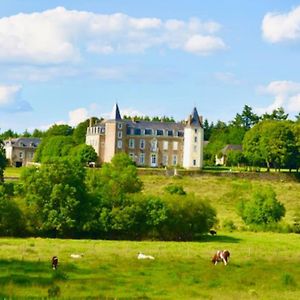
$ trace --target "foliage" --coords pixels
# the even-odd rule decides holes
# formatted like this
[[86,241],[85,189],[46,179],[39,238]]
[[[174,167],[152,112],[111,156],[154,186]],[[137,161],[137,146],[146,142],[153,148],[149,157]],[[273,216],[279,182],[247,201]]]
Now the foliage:
[[[76,127],[73,132],[73,138],[76,144],[80,144],[85,143],[86,137],[87,128],[88,128],[90,120],[88,119],[83,122],[79,123]],[[93,119],[94,121],[94,118]]]
[[250,130],[245,136],[243,143],[243,147],[245,155],[249,162],[255,165],[261,164],[262,162],[266,163],[268,169],[272,166],[279,169],[285,166],[291,167],[295,165],[295,157],[299,157],[299,151],[296,145],[296,137],[293,130],[293,123],[286,121],[270,121],[266,120],[259,123]]
[[81,144],[75,147],[70,150],[70,155],[73,159],[77,159],[79,161],[83,164],[86,165],[90,162],[96,162],[97,160],[97,154],[92,146],[84,144]]
[[239,166],[241,164],[245,164],[246,162],[246,160],[242,151],[234,150],[230,150],[232,151],[228,151],[226,159],[226,165],[229,166]]
[[34,156],[34,160],[37,162],[45,162],[50,159],[67,156],[70,152],[71,150],[74,146],[74,142],[71,136],[50,136],[44,138],[37,148],[37,149]]
[[239,204],[238,211],[246,225],[265,225],[275,223],[281,220],[281,219],[285,214],[285,209],[284,205],[277,200],[275,191],[270,187],[268,187],[255,192],[254,192],[250,201],[246,202],[242,202]]
[[229,219],[224,219],[223,223],[222,224],[222,228],[226,231],[232,232],[233,231],[237,229],[237,228],[233,221]]
[[186,193],[183,188],[183,187],[179,185],[172,184],[170,185],[169,185],[165,187],[165,191],[166,191],[170,194],[186,195]]
[[21,175],[21,182],[23,186],[23,191],[30,215],[33,216],[30,221],[34,222],[33,227],[37,229],[38,233],[46,233],[55,236],[74,236],[80,231],[84,221],[82,218],[84,212],[87,199],[84,180],[85,176],[85,169],[77,161],[58,159],[51,162],[43,164],[40,168],[31,167],[24,170]]
[[15,138],[19,136],[19,134],[15,132],[10,129],[7,130],[0,134],[0,141],[1,139],[4,140],[11,138]]
[[232,121],[232,125],[235,127],[242,127],[247,130],[248,130],[253,127],[253,126],[259,122],[259,118],[254,112],[253,114],[252,108],[247,105],[245,105],[243,110],[241,114],[236,114],[236,116],[234,120]]
[[168,217],[165,223],[161,226],[160,230],[160,234],[164,240],[192,240],[198,237],[203,233],[207,233],[210,228],[217,222],[215,210],[206,202],[201,200],[197,198],[193,195],[187,195],[183,197],[176,195],[172,195],[172,199],[170,196],[164,198],[166,205],[168,213]]
[[4,170],[7,164],[6,156],[5,153],[4,144],[0,138],[0,184],[4,182]]
[[25,233],[24,226],[25,223],[23,214],[18,206],[9,196],[6,192],[5,186],[1,185],[0,188],[0,236],[19,236]]
[[54,124],[45,132],[45,136],[49,137],[52,136],[71,136],[73,133],[73,128],[70,126],[66,124],[59,125],[55,124]]
[[279,107],[279,108],[273,110],[271,114],[267,113],[263,114],[261,118],[263,120],[279,120],[277,121],[287,120],[288,116],[288,114],[285,114],[283,107]]

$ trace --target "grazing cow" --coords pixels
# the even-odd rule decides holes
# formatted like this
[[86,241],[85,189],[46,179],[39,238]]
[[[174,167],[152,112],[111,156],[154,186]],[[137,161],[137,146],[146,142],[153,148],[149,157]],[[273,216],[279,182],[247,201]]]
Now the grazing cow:
[[70,257],[76,259],[82,258],[83,256],[83,254],[71,254]]
[[53,256],[52,259],[52,266],[53,270],[56,270],[58,265],[58,257],[57,256]]
[[139,253],[137,258],[140,259],[149,259],[154,260],[155,258],[154,257],[150,255],[146,255],[142,253]]
[[222,262],[222,260],[225,266],[228,264],[228,263],[230,255],[230,252],[227,250],[222,250],[224,251],[218,250],[215,254],[212,259],[212,261],[215,265],[219,262]]
[[212,236],[216,235],[218,233],[214,230],[212,228],[209,232]]

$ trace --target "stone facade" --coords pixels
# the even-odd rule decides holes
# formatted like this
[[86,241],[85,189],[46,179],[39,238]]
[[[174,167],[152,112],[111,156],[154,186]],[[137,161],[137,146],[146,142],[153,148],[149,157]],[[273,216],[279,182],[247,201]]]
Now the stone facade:
[[98,156],[98,163],[109,162],[116,153],[121,152],[127,153],[138,166],[152,167],[175,166],[182,166],[188,169],[200,169],[203,165],[203,131],[202,120],[199,116],[195,107],[187,122],[178,123],[166,122],[154,122],[127,120],[122,119],[117,105],[116,105],[113,119],[103,121],[94,125],[90,121],[90,125],[87,129],[86,144],[93,146]]
[[10,165],[13,166],[17,167],[26,166],[33,161],[34,154],[37,147],[40,143],[41,140],[38,138],[12,138],[14,139],[5,140],[4,143],[4,148],[6,153],[6,157],[9,161]]

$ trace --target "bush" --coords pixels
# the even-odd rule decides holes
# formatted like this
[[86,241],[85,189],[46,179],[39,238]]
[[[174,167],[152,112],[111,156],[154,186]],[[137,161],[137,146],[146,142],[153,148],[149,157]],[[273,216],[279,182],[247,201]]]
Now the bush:
[[226,231],[232,232],[233,231],[237,229],[237,228],[233,221],[229,219],[225,219],[222,224],[222,228]]
[[246,201],[241,201],[238,206],[238,212],[242,218],[246,225],[265,225],[269,224],[276,223],[281,220],[281,219],[285,214],[285,209],[284,205],[277,200],[275,191],[271,187],[267,187],[256,192],[252,196],[252,200],[245,202]]
[[25,222],[24,217],[22,212],[16,203],[11,199],[9,197],[5,192],[5,188],[2,186],[0,186],[0,235],[5,236],[21,236],[25,235]]
[[165,192],[166,190],[169,194],[186,195],[186,192],[184,190],[182,186],[178,185],[171,184],[165,187]]

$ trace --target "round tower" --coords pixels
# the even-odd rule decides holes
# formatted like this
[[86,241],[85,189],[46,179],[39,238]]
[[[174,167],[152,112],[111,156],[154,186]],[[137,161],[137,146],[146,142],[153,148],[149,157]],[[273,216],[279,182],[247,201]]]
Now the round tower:
[[203,152],[204,136],[204,132],[202,122],[202,117],[199,117],[198,113],[196,108],[194,108],[192,113],[189,117],[184,130],[184,139],[183,162],[183,167],[187,169],[201,169],[203,166]]

